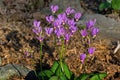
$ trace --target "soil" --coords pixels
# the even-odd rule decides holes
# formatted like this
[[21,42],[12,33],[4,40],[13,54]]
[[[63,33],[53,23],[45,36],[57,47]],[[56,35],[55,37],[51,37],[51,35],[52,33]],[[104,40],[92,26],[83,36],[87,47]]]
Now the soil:
[[[0,56],[2,59],[2,64],[0,65],[5,65],[9,63],[14,63],[23,65],[32,70],[38,70],[39,68],[39,57],[40,59],[39,52],[40,42],[37,40],[36,40],[34,36],[35,36],[32,32],[32,22],[34,19],[34,18],[33,14],[38,11],[34,9],[31,11],[26,11],[22,10],[19,8],[16,9],[6,5],[6,7],[2,8],[0,12],[1,12],[0,16]],[[93,44],[92,42],[92,46],[96,47],[96,51],[95,52],[87,62],[86,72],[88,73],[95,72],[107,72],[108,76],[103,80],[120,80],[120,58],[119,60],[120,55],[115,55],[114,56],[113,51],[116,46],[116,41],[111,40],[107,39],[101,39],[98,34],[98,36]],[[81,45],[81,40],[80,33],[77,32],[71,39],[69,43],[69,45],[65,54],[66,56],[65,60],[69,67],[72,72],[77,76],[84,72],[83,71],[81,62],[79,58],[79,56],[83,51],[84,53],[84,48],[82,44]],[[43,48],[43,60],[42,60],[44,69],[45,68],[48,68],[52,66],[53,62],[56,60],[58,60],[58,52],[55,48],[51,41],[48,41],[52,38],[47,38],[44,43]],[[96,9],[94,8],[99,5],[95,3],[95,0],[91,1],[89,0],[86,0],[82,1],[82,7],[86,8],[88,11],[93,12],[95,13]],[[24,80],[25,76],[21,76],[21,77],[16,76],[10,79],[13,80]],[[90,4],[94,4],[95,7],[92,7],[95,9],[94,11],[85,6],[86,5],[90,6]],[[44,15],[42,13],[39,19],[40,20],[43,22],[44,22]],[[27,50],[29,53],[27,56],[25,53]],[[45,6],[47,4],[46,2]]]

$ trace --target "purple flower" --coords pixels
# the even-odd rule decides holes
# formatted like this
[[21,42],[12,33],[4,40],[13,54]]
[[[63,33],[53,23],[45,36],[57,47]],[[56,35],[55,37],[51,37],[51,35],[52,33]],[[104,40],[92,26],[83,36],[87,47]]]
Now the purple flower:
[[60,28],[58,27],[62,26],[62,20],[60,19],[56,19],[53,23],[54,28]]
[[33,29],[32,29],[35,34],[38,35],[42,33],[42,29],[40,25],[40,21],[38,21],[34,20],[34,24],[33,22],[34,26]]
[[97,37],[96,36],[99,31],[99,29],[97,28],[92,28],[92,33],[91,33],[93,37]]
[[94,27],[95,23],[96,23],[96,19],[92,20],[91,20],[86,23],[86,28],[89,29],[93,27]]
[[56,5],[51,5],[51,11],[54,13],[60,8]]
[[80,32],[82,36],[82,37],[86,37],[87,35],[88,34],[86,29],[81,30]]
[[67,43],[69,40],[71,36],[70,34],[65,34],[65,42]]
[[36,37],[39,41],[43,41],[44,38],[40,35],[42,35],[42,27],[40,25],[40,21],[38,21],[34,20],[33,25],[34,23],[34,26],[32,30],[33,30],[33,32],[38,36]]
[[74,19],[70,20],[68,20],[69,27],[70,26],[75,26],[76,25],[76,21],[75,23]]
[[60,28],[56,28],[55,31],[54,31],[58,38],[59,38],[65,34],[65,29],[62,27],[58,27]]
[[90,47],[89,49],[88,47],[88,52],[89,54],[93,54],[95,52],[95,48],[94,47]]
[[65,12],[66,12],[67,15],[69,15],[76,12],[75,11],[75,10],[70,7],[68,7]]
[[80,54],[80,59],[82,62],[83,64],[86,57],[86,55],[87,54],[84,53]]
[[45,28],[46,33],[49,37],[53,31],[53,28]]
[[38,35],[42,33],[42,28],[40,27],[35,27],[32,29],[35,34]]
[[39,33],[37,29],[33,28],[32,31],[37,35],[39,35]]
[[57,16],[59,20],[60,19],[61,19],[63,24],[65,24],[67,21],[67,17],[65,13],[61,14],[60,14]]
[[77,27],[75,26],[69,26],[70,32],[71,33],[73,33],[77,31]]
[[54,21],[54,17],[51,15],[52,16],[48,16],[47,15],[46,20],[50,23]]
[[39,27],[41,22],[36,20],[35,19],[33,23],[34,27]]
[[74,18],[76,19],[77,22],[80,18],[81,16],[81,13],[75,13],[75,14]]
[[44,37],[40,35],[41,36],[36,37],[41,43],[44,39]]
[[29,52],[27,51],[26,50],[24,54],[28,57],[29,56]]

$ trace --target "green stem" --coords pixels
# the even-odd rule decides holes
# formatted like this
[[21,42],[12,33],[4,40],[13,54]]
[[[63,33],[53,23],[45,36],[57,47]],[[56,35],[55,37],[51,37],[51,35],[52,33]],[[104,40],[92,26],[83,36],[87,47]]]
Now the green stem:
[[[40,70],[42,73],[42,45],[43,45],[41,41],[40,48]],[[42,75],[42,80],[44,80],[44,77]]]
[[[87,65],[88,56],[88,52],[86,51],[85,51],[86,55],[86,57],[84,61],[83,68],[84,73],[86,73],[86,70],[85,69]],[[90,43],[91,40],[89,36],[86,36],[87,41],[86,43],[83,39],[83,43],[84,41],[86,45],[87,44],[88,45],[84,48],[87,50],[90,46],[91,41]]]
[[62,40],[62,45],[60,53],[60,63],[62,70],[63,71],[64,71],[62,63],[64,57],[63,53],[64,55],[64,48],[65,44],[64,46],[64,40]]
[[85,69],[87,65],[87,62],[86,64],[88,57],[88,55],[86,55],[86,59],[84,60],[83,69],[84,73],[86,73],[86,70]]

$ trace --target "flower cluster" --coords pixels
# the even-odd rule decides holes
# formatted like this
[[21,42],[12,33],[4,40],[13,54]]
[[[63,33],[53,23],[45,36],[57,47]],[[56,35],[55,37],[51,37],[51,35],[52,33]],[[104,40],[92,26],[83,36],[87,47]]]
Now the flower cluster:
[[34,20],[34,21],[33,25],[34,24],[33,30],[32,28],[33,32],[38,36],[36,37],[40,42],[43,41],[44,38],[43,33],[42,27],[40,26],[41,22],[39,21]]
[[80,32],[83,37],[85,37],[89,35],[90,34],[93,38],[96,37],[96,36],[99,31],[99,29],[94,26],[96,22],[96,19],[92,20],[91,20],[86,23],[86,29],[85,27],[82,31],[81,29],[81,32]]
[[[63,40],[67,43],[72,35],[76,32],[78,28],[77,29],[76,22],[77,21],[81,18],[81,13],[75,12],[75,10],[73,8],[69,7],[65,10],[66,11],[57,15],[55,14],[58,10],[60,8],[56,5],[53,5],[50,7],[53,14],[48,16],[46,16],[46,21],[52,26],[48,27],[50,26],[46,26],[45,31],[45,32],[49,37],[52,33],[56,35],[57,39],[60,39],[57,41],[61,41],[61,39],[65,39]],[[39,36],[39,37],[36,38],[41,41],[44,39],[42,35],[43,33],[42,29],[40,25],[40,22],[34,21],[34,26],[33,31],[35,34]],[[73,18],[69,18],[72,14],[73,16]]]
[[[57,43],[61,43],[62,39],[66,44],[68,42],[73,35],[78,29],[76,25],[76,22],[80,19],[82,14],[78,12],[76,12],[73,8],[69,7],[65,10],[66,11],[57,15],[56,16],[56,12],[60,9],[59,8],[57,5],[53,5],[49,8],[51,8],[52,14],[53,15],[46,16],[46,20],[50,26],[46,26],[44,29],[46,35],[50,37],[52,33],[53,34],[56,35],[56,39],[57,38],[59,42]],[[99,29],[95,27],[96,20],[91,20],[87,22],[86,23],[86,27],[80,31],[80,33],[82,36],[84,38],[92,36],[92,38],[95,38],[97,34],[99,31]],[[34,24],[33,31],[37,36],[37,38],[40,42],[41,40],[42,42],[45,37],[43,33],[43,30],[41,26],[40,25],[41,22],[40,21],[36,21],[35,19]],[[87,53],[91,54],[90,55],[94,53],[95,49],[94,47],[90,47],[90,46],[86,49],[88,49],[87,52]],[[80,58],[82,62],[83,63],[87,56],[87,55],[88,54],[84,53],[80,55]]]

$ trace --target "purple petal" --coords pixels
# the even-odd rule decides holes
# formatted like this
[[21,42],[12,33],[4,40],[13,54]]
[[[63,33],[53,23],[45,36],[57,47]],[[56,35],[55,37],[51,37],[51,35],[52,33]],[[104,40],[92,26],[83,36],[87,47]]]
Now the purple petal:
[[84,53],[80,54],[80,59],[82,62],[83,64],[86,57],[86,55],[87,54]]
[[38,35],[42,33],[42,28],[40,27],[35,27],[31,30],[37,35]]
[[69,6],[66,10],[66,14],[69,15],[76,12],[75,11],[75,10],[70,7]]
[[72,20],[68,20],[69,27],[70,26],[75,26],[76,24],[75,20],[73,18]]
[[24,54],[28,57],[29,56],[29,52],[27,51],[26,50]]
[[92,28],[92,33],[91,33],[93,37],[95,37],[99,31],[99,29],[97,28]]
[[57,28],[61,26],[62,24],[62,20],[60,19],[56,19],[53,23],[54,28]]
[[71,36],[70,34],[65,34],[65,41],[68,42]]
[[77,27],[75,26],[70,26],[69,28],[71,33],[73,33],[77,31]]
[[46,33],[49,37],[53,31],[53,28],[45,28]]
[[86,29],[84,29],[80,31],[81,35],[84,37],[88,36],[86,35],[88,34]]
[[39,33],[36,29],[32,29],[32,30],[37,36]]
[[63,14],[59,14],[58,17],[57,15],[58,19],[61,19],[63,24],[67,22],[67,17],[65,13],[61,13]]
[[51,15],[52,16],[48,16],[47,15],[46,20],[50,23],[54,21],[54,17]]
[[91,20],[86,23],[86,28],[89,29],[93,27],[94,27],[95,23],[96,23],[96,19],[92,20]]
[[81,13],[75,13],[75,18],[77,22],[80,18],[81,16]]
[[51,5],[51,11],[54,13],[60,8],[56,5]]
[[60,27],[55,30],[55,34],[56,34],[59,39],[61,35],[62,37],[65,33],[65,29],[62,27]]
[[43,42],[44,37],[40,36],[36,38],[41,42],[42,40]]
[[42,22],[35,20],[34,21],[33,23],[34,27],[40,27],[40,23]]
[[94,47],[90,47],[89,49],[88,47],[88,52],[89,54],[93,54],[95,52],[95,48]]

